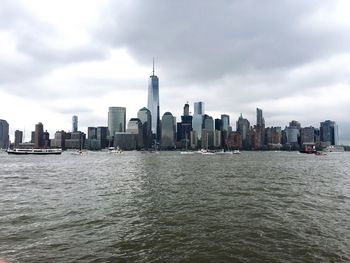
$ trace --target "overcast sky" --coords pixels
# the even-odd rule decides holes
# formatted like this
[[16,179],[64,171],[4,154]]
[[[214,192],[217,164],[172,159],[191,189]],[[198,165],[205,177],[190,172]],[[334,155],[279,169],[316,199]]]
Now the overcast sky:
[[61,0],[57,1],[39,0],[22,1],[0,0],[0,119],[6,119],[10,125],[11,139],[15,129],[25,130],[27,141],[36,123],[41,121],[52,136],[56,130],[71,130],[71,117],[76,114],[79,118],[79,128],[86,133],[86,126],[107,126],[108,106],[123,106],[127,108],[127,119],[135,117],[139,109],[147,105],[148,78],[152,71],[152,56],[156,57],[156,73],[160,81],[160,102],[161,114],[169,110],[179,119],[185,102],[189,101],[192,112],[194,101],[204,101],[206,113],[216,118],[224,113],[230,115],[233,128],[241,112],[254,125],[256,107],[262,108],[267,126],[285,126],[292,120],[299,120],[302,125],[319,127],[319,122],[328,119],[334,120],[339,124],[340,143],[350,143],[350,1],[308,0],[249,0],[205,1],[201,0],[155,1],[130,0],[126,1],[90,0]]

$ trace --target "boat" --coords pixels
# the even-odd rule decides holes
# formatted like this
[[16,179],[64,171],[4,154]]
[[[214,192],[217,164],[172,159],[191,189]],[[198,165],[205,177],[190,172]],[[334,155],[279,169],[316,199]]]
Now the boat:
[[332,145],[328,146],[323,150],[326,152],[344,152],[345,150],[343,146],[339,146]]
[[238,150],[235,150],[234,149],[233,154],[239,154],[242,153]]
[[304,145],[303,149],[299,151],[300,153],[311,154],[316,154],[317,152],[315,145]]
[[231,155],[234,153],[231,151],[224,151],[223,149],[220,151],[215,152],[216,155]]
[[62,149],[58,148],[54,148],[50,149],[51,148],[45,149],[34,149],[36,148],[30,149],[24,149],[16,148],[14,149],[8,149],[7,152],[8,154],[27,155],[57,155],[62,154]]

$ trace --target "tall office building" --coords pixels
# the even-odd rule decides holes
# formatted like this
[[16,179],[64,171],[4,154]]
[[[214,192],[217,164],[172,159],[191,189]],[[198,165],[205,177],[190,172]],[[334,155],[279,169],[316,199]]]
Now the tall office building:
[[204,102],[195,102],[194,105],[194,115],[204,115],[205,113],[205,106]]
[[171,149],[175,147],[175,120],[173,116],[170,112],[166,112],[162,117],[161,128],[162,126],[161,133],[161,147],[164,149]]
[[42,148],[44,145],[44,134],[43,125],[40,121],[39,123],[35,125],[35,129],[34,142],[34,148]]
[[230,123],[230,119],[229,115],[223,114],[221,116],[221,130],[224,131],[228,131],[229,129]]
[[126,108],[124,107],[109,107],[108,118],[108,134],[110,138],[114,137],[115,133],[118,132],[125,132],[126,126]]
[[136,148],[139,149],[143,147],[143,139],[142,128],[142,124],[139,118],[133,118],[129,120],[127,128],[127,133],[135,134],[134,135],[134,136],[136,140]]
[[338,129],[336,122],[330,120],[326,120],[326,121],[320,123],[320,137],[321,142],[328,143],[331,145],[337,145],[339,144]]
[[16,130],[15,133],[15,139],[14,144],[16,147],[21,143],[23,142],[23,132],[19,130]]
[[262,109],[257,108],[256,110],[257,114],[257,121],[256,125],[258,126],[262,126],[265,125],[265,121],[263,117],[263,113]]
[[189,108],[189,104],[187,102],[184,106],[183,110],[183,114],[181,117],[181,122],[177,123],[177,141],[181,143],[183,147],[187,147],[189,144],[190,137],[190,133],[192,129],[192,120],[193,118],[190,114]]
[[190,114],[189,110],[189,106],[188,101],[184,106],[183,112],[183,116],[189,116]]
[[192,120],[192,130],[196,132],[197,138],[199,140],[201,140],[201,133],[203,126],[203,115],[205,114],[204,103],[202,102],[195,102],[194,105],[194,114]]
[[258,143],[257,147],[259,148],[260,147],[264,145],[265,145],[265,121],[263,116],[263,112],[262,109],[257,108],[256,110],[257,120],[256,124],[256,128]]
[[159,139],[160,133],[160,117],[159,96],[159,81],[158,77],[154,74],[154,59],[153,62],[153,74],[150,76],[148,90],[148,109],[151,113],[151,117],[152,119],[151,123],[152,127],[152,132],[155,136],[156,139]]
[[236,124],[237,133],[238,132],[239,132],[241,136],[243,144],[244,147],[249,146],[249,140],[250,142],[249,135],[250,124],[249,121],[247,119],[243,118],[242,114],[241,114]]
[[152,121],[151,112],[145,107],[144,107],[138,111],[137,116],[140,121],[141,121],[142,127],[142,133],[143,145],[146,149],[152,146]]
[[78,116],[74,115],[72,118],[72,132],[77,132],[78,130]]
[[0,119],[0,149],[7,149],[9,146],[9,125],[7,121],[5,120]]

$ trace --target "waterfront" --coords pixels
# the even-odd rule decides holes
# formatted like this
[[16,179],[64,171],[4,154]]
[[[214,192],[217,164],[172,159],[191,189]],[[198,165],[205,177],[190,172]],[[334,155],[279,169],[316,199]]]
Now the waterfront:
[[82,157],[65,152],[60,156],[11,156],[0,152],[0,256],[12,262],[324,262],[349,262],[350,256],[350,153],[336,153],[325,156],[305,155],[294,152],[244,152],[239,155],[220,156],[182,155],[177,152],[146,153],[131,152],[115,155],[102,152],[90,152]]

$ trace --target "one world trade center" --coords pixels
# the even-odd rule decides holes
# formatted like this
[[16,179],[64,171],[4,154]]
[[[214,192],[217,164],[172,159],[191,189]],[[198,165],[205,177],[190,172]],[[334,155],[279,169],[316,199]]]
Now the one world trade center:
[[159,139],[160,135],[160,120],[159,99],[159,81],[158,77],[154,74],[154,59],[153,62],[153,73],[150,77],[149,81],[148,94],[148,109],[150,110],[151,114],[151,118],[152,132],[157,140]]

